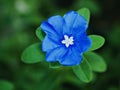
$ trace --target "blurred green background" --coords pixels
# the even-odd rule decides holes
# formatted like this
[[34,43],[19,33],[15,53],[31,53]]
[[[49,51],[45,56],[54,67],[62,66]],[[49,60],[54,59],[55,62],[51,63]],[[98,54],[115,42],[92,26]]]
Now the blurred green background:
[[[119,6],[120,1],[118,0],[0,0],[0,90],[120,90],[120,17]],[[89,26],[89,30],[88,34],[96,34],[101,35],[106,38],[106,42],[105,44],[102,48],[95,51],[96,52],[103,56],[108,66],[107,71],[103,73],[95,73],[92,82],[91,82],[87,84],[80,82],[77,77],[73,74],[72,70],[70,70],[67,68],[54,69],[50,69],[48,68],[48,64],[39,63],[33,64],[26,64],[22,62],[20,58],[22,52],[26,47],[35,42],[39,42],[39,41],[35,35],[35,31],[36,29],[40,24],[43,20],[47,20],[48,17],[58,14],[63,15],[68,11],[71,10],[77,10],[81,8],[86,7],[90,9],[91,13],[91,17]]]

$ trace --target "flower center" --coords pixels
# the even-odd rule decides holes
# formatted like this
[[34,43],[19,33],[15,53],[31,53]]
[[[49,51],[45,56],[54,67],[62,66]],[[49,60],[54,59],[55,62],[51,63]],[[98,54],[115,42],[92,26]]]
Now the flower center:
[[64,40],[61,41],[62,44],[65,44],[66,47],[70,47],[69,46],[74,44],[73,40],[74,42],[73,36],[69,37],[66,35],[64,35]]

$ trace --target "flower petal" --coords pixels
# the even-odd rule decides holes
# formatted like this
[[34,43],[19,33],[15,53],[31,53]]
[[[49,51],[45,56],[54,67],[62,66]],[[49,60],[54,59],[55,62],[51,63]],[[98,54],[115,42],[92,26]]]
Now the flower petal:
[[56,31],[57,30],[53,30],[55,29],[47,22],[46,21],[42,22],[41,26],[40,26],[43,31],[45,32],[48,37],[55,41],[59,41],[60,38],[59,37]]
[[91,47],[92,43],[91,39],[85,34],[87,33],[83,33],[81,36],[77,37],[77,40],[75,41],[75,45],[78,49],[80,52],[85,52],[86,51]]
[[42,49],[43,51],[47,51],[55,48],[59,46],[61,45],[59,45],[55,42],[50,39],[49,37],[45,36],[45,37],[42,44]]
[[76,35],[86,31],[86,30],[88,26],[87,22],[84,17],[80,15],[76,12],[74,11],[70,11],[72,12],[68,12],[68,13],[64,15],[65,23],[66,23],[64,27],[64,31],[63,29],[64,33],[65,34],[68,33],[66,34],[71,34]]
[[46,59],[48,62],[52,62],[56,61],[60,58],[62,58],[62,57],[67,51],[67,49],[65,47],[61,46],[56,48],[55,48],[47,52]]
[[62,17],[58,15],[54,16],[52,16],[52,17],[48,19],[48,23],[53,26],[54,30],[60,35],[62,34],[63,29],[64,21],[63,17]]
[[[68,12],[70,13],[65,14],[63,18],[60,15],[54,16],[48,19],[48,22],[43,22],[40,27],[42,28],[42,29],[46,34],[46,36],[44,40],[43,41],[42,46],[43,52],[44,50],[47,54],[46,55],[46,59],[48,62],[52,62],[59,61],[59,63],[66,66],[79,65],[81,63],[82,59],[82,53],[88,50],[89,47],[90,49],[91,44],[91,40],[87,37],[86,32],[86,30],[88,26],[87,22],[84,17],[83,17],[76,12],[74,11]],[[64,40],[64,39],[70,41],[69,40],[69,38],[71,42],[69,42],[71,46],[65,47],[64,43],[67,43]],[[64,38],[64,35],[67,35],[71,38],[66,37]]]
[[69,51],[65,54],[61,60],[58,61],[63,65],[68,66],[79,65],[82,60],[82,53],[81,53],[76,49],[78,48],[72,47],[73,48],[69,49]]
[[56,36],[56,32],[50,24],[46,21],[42,22],[42,24],[40,26],[41,29],[47,34],[53,34],[54,35],[55,34]]

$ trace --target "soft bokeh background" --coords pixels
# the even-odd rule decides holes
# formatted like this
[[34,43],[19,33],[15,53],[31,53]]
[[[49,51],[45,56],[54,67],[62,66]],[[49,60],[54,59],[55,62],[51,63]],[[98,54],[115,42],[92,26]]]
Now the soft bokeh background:
[[[7,88],[11,88],[10,90],[120,90],[120,15],[119,0],[0,0],[0,82],[4,82],[0,85],[0,90],[8,90]],[[89,34],[96,34],[101,35],[105,37],[106,41],[105,45],[100,49],[96,50],[96,52],[103,56],[108,66],[107,71],[103,73],[96,73],[94,74],[94,78],[92,82],[87,84],[80,82],[76,77],[71,70],[63,69],[50,69],[48,68],[48,64],[39,63],[33,64],[26,64],[21,61],[20,57],[23,50],[29,45],[35,42],[39,42],[39,41],[35,35],[35,31],[42,21],[53,15],[59,14],[62,15],[68,11],[71,10],[77,10],[82,7],[86,7],[90,9],[91,13],[91,16],[89,28]],[[7,89],[3,89],[4,85],[6,88]]]

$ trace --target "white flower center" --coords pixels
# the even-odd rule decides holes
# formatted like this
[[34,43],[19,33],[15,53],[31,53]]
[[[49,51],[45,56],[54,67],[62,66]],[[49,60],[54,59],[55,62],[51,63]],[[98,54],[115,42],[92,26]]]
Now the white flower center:
[[64,40],[61,41],[63,45],[64,43],[66,47],[70,47],[69,46],[74,44],[73,40],[74,42],[73,37],[74,36],[69,37],[66,35],[64,35]]

